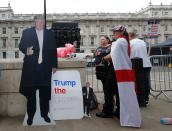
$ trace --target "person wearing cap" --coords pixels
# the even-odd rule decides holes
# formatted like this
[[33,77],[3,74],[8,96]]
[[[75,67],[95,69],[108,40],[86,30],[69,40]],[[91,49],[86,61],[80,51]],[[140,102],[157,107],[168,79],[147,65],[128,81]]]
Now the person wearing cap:
[[120,122],[121,126],[137,127],[141,127],[141,115],[139,107],[135,90],[135,74],[133,68],[132,70],[132,65],[130,57],[130,46],[129,37],[126,29],[125,26],[120,25],[113,28],[112,27],[113,35],[113,36],[116,41],[112,43],[111,53],[110,53],[115,71],[116,76],[117,80],[118,88],[120,103]]
[[44,28],[45,21],[43,16],[42,15],[38,15],[34,17],[35,27],[30,28],[23,30],[22,35],[22,37],[19,46],[19,50],[25,55],[23,60],[24,60],[21,79],[20,84],[20,88],[19,92],[27,98],[27,110],[28,118],[27,123],[28,125],[32,125],[34,115],[36,111],[36,90],[39,90],[40,105],[41,117],[43,117],[46,122],[50,122],[50,118],[48,117],[49,107],[49,101],[51,97],[51,80],[52,72],[54,73],[56,72],[57,64],[57,54],[55,37],[53,32]]
[[147,53],[146,43],[142,40],[137,38],[136,37],[137,30],[133,28],[132,28],[130,32],[129,33],[130,44],[131,50],[131,57],[129,58],[136,58],[134,57],[141,58],[142,58],[143,62],[143,67],[145,80],[146,96],[146,103],[147,105],[149,101],[150,87],[150,73],[152,65],[151,64],[150,59]]

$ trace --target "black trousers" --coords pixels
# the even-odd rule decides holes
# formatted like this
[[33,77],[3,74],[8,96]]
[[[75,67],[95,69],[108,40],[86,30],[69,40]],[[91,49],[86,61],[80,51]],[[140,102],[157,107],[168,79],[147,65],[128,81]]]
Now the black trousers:
[[38,64],[35,70],[36,74],[35,80],[34,87],[31,93],[27,98],[27,110],[28,116],[29,118],[33,118],[36,111],[36,90],[39,90],[40,110],[42,118],[43,117],[47,116],[49,111],[49,101],[48,97],[44,96],[46,95],[46,91],[45,88],[49,88],[51,87],[46,87],[43,83],[45,82],[45,78],[44,71],[45,69],[42,64]]
[[116,107],[116,112],[119,113],[120,109],[119,96],[117,82],[115,72],[113,66],[110,66],[108,70],[108,75],[107,75],[105,84],[104,88],[105,98],[105,102],[103,106],[103,112],[105,113],[112,114],[114,110],[114,103],[115,105],[114,98],[114,94],[116,97],[116,103],[117,109]]
[[150,87],[150,75],[151,67],[145,67],[144,69],[143,67],[144,73],[145,84],[146,94],[146,101],[149,101]]
[[[38,90],[39,90],[39,94],[40,104],[39,102],[40,106],[41,117],[44,117],[48,115],[49,109],[49,99],[45,98],[44,97],[44,89],[43,91],[40,87]],[[28,98],[27,99],[27,108],[28,118],[34,119],[33,118],[36,111],[36,88],[32,93],[32,95]]]
[[86,114],[89,115],[90,106],[91,102],[91,100],[87,99],[88,100],[84,100],[84,113],[88,113]]
[[106,77],[102,77],[100,80],[102,83],[104,95],[105,98],[105,89]]

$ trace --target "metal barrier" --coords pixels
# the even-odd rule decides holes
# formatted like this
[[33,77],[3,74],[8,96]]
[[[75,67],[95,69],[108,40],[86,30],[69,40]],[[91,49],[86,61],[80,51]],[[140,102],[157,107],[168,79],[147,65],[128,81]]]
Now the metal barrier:
[[[172,55],[153,55],[155,56],[151,56],[150,58],[152,65],[151,74],[150,72],[151,86],[151,95],[156,98],[158,98],[162,93],[171,103],[172,101],[172,95],[168,94],[168,92],[171,93],[172,89]],[[100,80],[97,80],[95,72],[95,66],[93,63],[94,59],[90,57],[86,58],[86,60],[87,65],[86,66],[86,81],[90,82],[91,86],[94,90],[95,93],[103,93],[103,91],[102,84]]]
[[[172,91],[172,55],[153,55],[155,56],[151,56],[150,58],[152,65],[152,67],[150,75],[151,83],[151,95],[156,98],[158,98],[162,93],[171,103],[172,101],[172,93],[171,96],[167,93]],[[93,63],[94,59],[90,57],[86,58],[86,60],[87,65],[86,66],[86,81],[90,82],[91,86],[94,90],[95,93],[103,93],[103,91],[102,84],[100,80],[97,80],[95,72],[95,66]]]
[[95,69],[94,58],[88,57],[86,59],[86,64],[87,62],[86,67],[86,81],[91,83],[90,84],[90,85],[93,89],[95,93],[103,93],[103,89],[101,81],[96,78]]
[[151,56],[150,59],[152,64],[151,75],[150,73],[151,85],[151,91],[152,89],[151,95],[155,97],[156,98],[162,94],[171,102],[172,102],[172,99],[171,99],[169,94],[166,93],[172,91],[172,55],[153,55],[155,56]]

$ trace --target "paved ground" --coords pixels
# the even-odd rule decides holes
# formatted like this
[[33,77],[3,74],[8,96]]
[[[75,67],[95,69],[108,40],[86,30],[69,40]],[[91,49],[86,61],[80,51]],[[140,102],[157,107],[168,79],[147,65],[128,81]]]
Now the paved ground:
[[98,111],[96,110],[91,112],[91,118],[85,118],[82,120],[74,120],[56,121],[56,126],[46,126],[42,127],[38,126],[34,127],[23,127],[22,124],[24,117],[25,116],[15,117],[0,117],[0,131],[116,131],[132,131],[136,130],[143,131],[172,131],[172,125],[161,125],[160,122],[160,118],[165,117],[172,117],[172,103],[168,103],[162,94],[156,101],[154,98],[151,98],[149,106],[145,108],[141,108],[141,110],[143,121],[141,129],[135,128],[120,127],[120,124],[118,119],[116,118],[110,119],[105,119],[97,118],[94,114]]

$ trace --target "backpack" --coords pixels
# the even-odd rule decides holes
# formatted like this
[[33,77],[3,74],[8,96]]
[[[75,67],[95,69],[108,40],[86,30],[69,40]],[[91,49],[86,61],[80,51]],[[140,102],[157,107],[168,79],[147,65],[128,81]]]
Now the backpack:
[[97,109],[98,105],[97,99],[95,94],[94,93],[93,91],[93,95],[90,106],[90,110],[92,110]]

